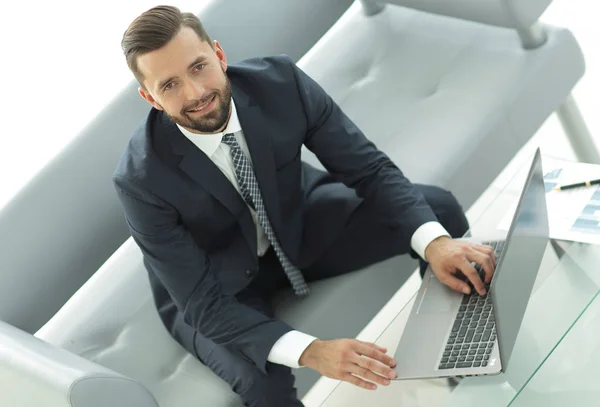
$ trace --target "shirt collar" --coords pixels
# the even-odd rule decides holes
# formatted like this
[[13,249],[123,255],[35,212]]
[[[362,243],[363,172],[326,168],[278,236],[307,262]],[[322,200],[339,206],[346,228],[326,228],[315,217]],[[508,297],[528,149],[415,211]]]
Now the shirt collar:
[[208,134],[197,134],[192,132],[177,124],[177,126],[182,133],[193,143],[199,148],[210,158],[218,148],[222,140],[223,134],[235,133],[241,131],[241,126],[237,114],[235,103],[232,97],[231,102],[231,114],[227,125],[223,132]]

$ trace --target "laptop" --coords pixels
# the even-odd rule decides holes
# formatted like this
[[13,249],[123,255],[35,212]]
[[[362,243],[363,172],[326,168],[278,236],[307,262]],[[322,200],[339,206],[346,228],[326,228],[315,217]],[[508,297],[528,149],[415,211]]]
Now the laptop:
[[[463,240],[494,246],[497,259],[495,272],[491,282],[486,288],[487,295],[481,296],[472,288],[470,296],[459,293],[440,283],[429,267],[426,272],[395,354],[397,380],[498,374],[507,368],[548,240],[549,230],[540,149],[535,154],[505,241],[489,241],[473,238],[467,238]],[[474,265],[482,277],[484,273],[480,265]]]

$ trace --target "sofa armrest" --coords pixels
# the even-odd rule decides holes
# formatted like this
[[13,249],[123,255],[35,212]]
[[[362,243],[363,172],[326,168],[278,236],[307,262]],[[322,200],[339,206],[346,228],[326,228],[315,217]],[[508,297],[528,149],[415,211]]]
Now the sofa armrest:
[[135,381],[108,369],[48,343],[0,320],[0,406],[25,407],[35,406],[54,407],[159,407],[151,393],[143,386]]

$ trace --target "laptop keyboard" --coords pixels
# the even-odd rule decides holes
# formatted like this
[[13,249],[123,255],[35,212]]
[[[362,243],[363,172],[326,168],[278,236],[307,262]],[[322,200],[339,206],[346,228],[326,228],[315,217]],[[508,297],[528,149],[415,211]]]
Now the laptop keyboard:
[[[493,349],[496,338],[495,321],[492,306],[490,287],[486,285],[486,296],[480,296],[472,287],[472,293],[464,296],[450,333],[437,369],[471,368],[486,367]],[[504,241],[483,242],[483,244],[492,246],[498,259],[504,247]],[[483,278],[483,270],[480,265],[474,266]]]

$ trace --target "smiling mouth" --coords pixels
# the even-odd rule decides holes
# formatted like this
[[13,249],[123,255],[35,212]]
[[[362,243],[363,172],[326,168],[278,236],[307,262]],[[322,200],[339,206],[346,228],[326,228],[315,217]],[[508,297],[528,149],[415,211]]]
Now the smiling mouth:
[[188,112],[196,113],[201,111],[205,109],[214,101],[216,96],[214,94],[210,99],[203,104],[199,106],[196,108],[188,110]]

